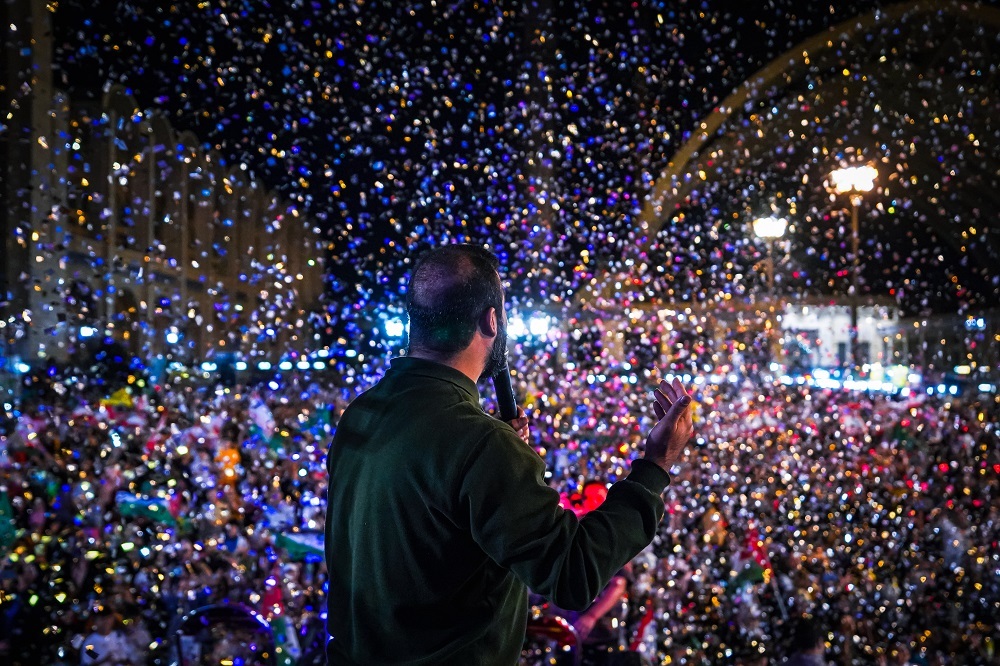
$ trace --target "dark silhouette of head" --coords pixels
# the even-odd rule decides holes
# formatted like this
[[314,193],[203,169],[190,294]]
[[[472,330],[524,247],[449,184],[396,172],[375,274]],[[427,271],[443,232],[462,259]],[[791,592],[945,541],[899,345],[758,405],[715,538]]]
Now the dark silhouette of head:
[[824,643],[824,635],[818,623],[815,618],[808,616],[804,616],[796,622],[790,647],[793,654],[797,653],[812,652],[822,647]]
[[481,317],[491,308],[496,308],[499,331],[494,348],[483,375],[491,377],[502,364],[506,356],[506,320],[503,309],[504,305],[503,289],[498,273],[499,261],[495,255],[483,247],[465,244],[455,244],[433,249],[418,260],[410,280],[407,296],[407,310],[409,317],[409,341],[411,354],[417,351],[443,357],[452,355],[466,348],[471,342]]

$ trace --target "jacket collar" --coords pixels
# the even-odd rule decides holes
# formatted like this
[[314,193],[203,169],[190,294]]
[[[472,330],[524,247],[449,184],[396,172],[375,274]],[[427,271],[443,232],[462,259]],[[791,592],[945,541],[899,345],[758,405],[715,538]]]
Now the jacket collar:
[[402,374],[423,376],[446,381],[456,386],[468,395],[476,404],[480,404],[480,397],[478,386],[460,371],[438,362],[427,359],[402,356],[391,359],[389,372]]

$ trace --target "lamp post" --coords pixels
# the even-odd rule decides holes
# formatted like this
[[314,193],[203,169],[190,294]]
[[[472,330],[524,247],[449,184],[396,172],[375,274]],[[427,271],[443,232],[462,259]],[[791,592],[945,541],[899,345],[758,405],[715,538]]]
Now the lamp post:
[[771,360],[776,362],[779,352],[776,344],[776,327],[773,321],[775,306],[775,268],[773,254],[773,246],[784,234],[787,227],[787,220],[783,218],[772,217],[756,218],[752,223],[754,233],[757,237],[765,241],[767,249],[766,272],[769,302],[768,306],[767,333],[770,343]]
[[850,329],[849,334],[851,373],[858,374],[859,366],[857,350],[858,346],[858,287],[859,265],[859,209],[864,193],[873,190],[877,171],[873,166],[863,166],[847,167],[835,170],[831,174],[830,179],[834,192],[838,194],[849,194],[851,203],[851,239],[852,243],[851,260],[852,264],[850,294]]
[[787,225],[787,220],[782,218],[770,217],[758,218],[753,221],[753,228],[755,235],[765,241],[767,245],[767,279],[769,295],[773,296],[774,292],[774,277],[773,244],[784,235]]

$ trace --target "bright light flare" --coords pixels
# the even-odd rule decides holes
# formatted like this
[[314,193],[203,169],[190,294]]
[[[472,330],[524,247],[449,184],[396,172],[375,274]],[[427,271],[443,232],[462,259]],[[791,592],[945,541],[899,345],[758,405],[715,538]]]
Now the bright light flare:
[[547,336],[550,326],[550,322],[548,317],[543,315],[534,315],[529,319],[528,326],[529,333],[533,336],[541,338]]
[[403,336],[405,329],[405,324],[400,318],[394,318],[385,321],[384,326],[385,334],[391,338],[399,338]]
[[512,339],[519,339],[523,337],[527,334],[527,328],[523,319],[517,315],[513,315],[508,319],[507,331],[508,337]]
[[780,238],[784,235],[788,223],[786,219],[774,217],[757,218],[753,222],[753,228],[755,235],[763,239],[776,239]]
[[839,194],[868,192],[874,188],[874,181],[878,174],[877,170],[873,166],[865,165],[866,166],[847,167],[835,170],[831,173],[830,180],[834,190]]

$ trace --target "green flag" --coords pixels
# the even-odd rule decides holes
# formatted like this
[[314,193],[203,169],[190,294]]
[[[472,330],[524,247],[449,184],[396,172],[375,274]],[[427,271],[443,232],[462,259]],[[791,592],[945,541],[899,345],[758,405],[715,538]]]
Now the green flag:
[[132,517],[144,517],[149,518],[158,523],[169,525],[176,525],[176,520],[170,512],[167,499],[156,497],[145,497],[133,494],[126,491],[119,491],[116,495],[116,505],[121,516],[125,518]]
[[285,551],[290,559],[298,561],[321,561],[324,557],[324,536],[322,532],[284,532],[276,534],[275,545]]
[[249,433],[252,438],[259,438],[271,451],[278,452],[282,452],[284,447],[284,437],[277,431],[273,431],[269,433],[255,424],[251,424],[249,428]]
[[321,433],[329,433],[331,429],[330,427],[332,423],[331,412],[329,408],[325,407],[321,407],[316,409],[308,420],[304,424],[303,429],[317,435]]
[[728,590],[731,594],[737,594],[746,586],[766,582],[766,569],[754,560],[749,560],[729,583]]
[[295,666],[301,655],[301,650],[294,626],[286,615],[278,615],[271,620],[271,627],[274,635],[277,658],[279,666]]
[[12,547],[16,536],[16,532],[12,507],[6,488],[0,491],[0,557],[6,556]]

